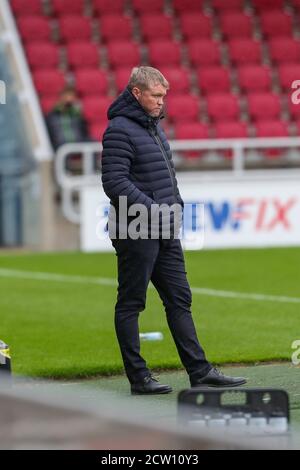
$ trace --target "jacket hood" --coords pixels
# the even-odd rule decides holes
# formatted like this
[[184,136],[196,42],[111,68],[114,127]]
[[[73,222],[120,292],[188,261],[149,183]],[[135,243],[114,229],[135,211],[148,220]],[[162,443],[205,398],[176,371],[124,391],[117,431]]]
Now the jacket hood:
[[108,119],[110,120],[116,117],[121,116],[126,117],[137,122],[144,127],[148,128],[152,126],[157,124],[161,117],[157,118],[153,118],[149,115],[146,112],[136,99],[128,88],[126,88],[111,105],[108,110]]

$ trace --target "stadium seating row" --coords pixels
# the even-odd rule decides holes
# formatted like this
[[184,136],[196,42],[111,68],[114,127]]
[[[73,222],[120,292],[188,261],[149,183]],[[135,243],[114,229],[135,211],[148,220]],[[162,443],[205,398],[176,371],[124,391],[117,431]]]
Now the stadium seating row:
[[[74,14],[84,14],[86,4],[85,0],[52,0],[51,5],[51,14],[59,16],[67,14],[71,11]],[[123,14],[126,9],[127,0],[92,0],[93,13],[100,16],[104,14],[111,13]],[[13,10],[16,16],[30,15],[35,14],[44,14],[44,9],[41,0],[15,0],[11,0]],[[134,12],[138,15],[148,13],[160,13],[164,11],[165,7],[165,0],[131,0],[131,5]],[[243,10],[246,6],[245,0],[211,0],[209,5],[211,9],[219,13],[228,10]],[[204,0],[173,0],[172,4],[175,12],[179,13],[187,11],[200,11],[207,2]],[[252,0],[253,7],[259,12],[272,8],[277,8],[282,9],[285,5],[285,0]],[[296,9],[300,8],[300,0],[292,0],[291,3]]]
[[63,86],[71,80],[74,84],[82,100],[82,104],[92,135],[98,137],[106,119],[106,110],[114,96],[126,86],[131,68],[137,64],[150,64],[159,68],[172,85],[167,101],[167,127],[178,138],[237,137],[273,135],[288,135],[299,130],[300,112],[288,97],[292,82],[300,75],[300,54],[299,23],[300,0],[171,0],[113,0],[11,0],[18,26],[44,113],[52,108]]
[[[147,50],[149,61],[153,66],[179,66],[189,59],[191,66],[211,66],[223,64],[224,45],[216,41],[208,39],[191,41],[184,50],[179,43],[168,41],[161,41],[157,40],[150,43],[144,51]],[[244,64],[259,64],[263,63],[262,47],[260,41],[249,39],[234,39],[227,44],[227,55],[229,64],[235,65]],[[66,47],[67,64],[71,67],[99,66],[103,49],[96,44],[91,42],[75,40]],[[142,56],[140,47],[134,42],[115,41],[108,43],[106,51],[108,64],[113,68],[125,66],[133,66],[141,61]],[[45,68],[59,65],[61,61],[61,49],[55,44],[42,41],[26,44],[25,48],[30,65],[34,68]],[[282,37],[269,41],[269,55],[273,64],[282,63],[296,63],[300,61],[300,40]]]
[[[103,42],[114,40],[131,40],[136,36],[132,17],[126,15],[122,16],[115,14],[104,15],[99,19],[93,19],[86,16],[69,14],[61,17],[57,23],[61,42],[67,42],[75,39],[88,40],[92,39],[95,29]],[[257,37],[253,16],[249,14],[240,12],[227,12],[218,18],[219,34],[224,40],[235,38],[253,38]],[[173,39],[176,34],[173,16],[161,14],[147,14],[139,17],[139,34],[143,42],[147,42],[156,39]],[[285,36],[294,37],[294,16],[278,10],[262,13],[257,19],[259,24],[262,37],[267,39],[272,37]],[[213,18],[201,13],[187,13],[179,17],[179,26],[180,35],[183,40],[190,40],[194,38],[210,38],[214,35]],[[40,15],[26,16],[18,17],[17,22],[24,41],[52,40],[52,18]]]
[[[121,91],[126,85],[131,68],[120,68],[116,70],[114,75],[95,67],[80,67],[74,71],[75,86],[81,95],[101,95],[109,93],[111,86],[111,79],[113,76],[118,91]],[[237,85],[242,92],[271,92],[274,87],[272,85],[272,77],[274,70],[267,66],[260,66],[242,65],[237,70],[235,84],[234,88],[237,89]],[[199,93],[204,95],[219,92],[225,92],[229,93],[233,90],[231,70],[225,67],[219,66],[208,67],[200,68],[195,71],[196,81]],[[42,94],[56,94],[60,89],[61,85],[65,80],[64,74],[54,68],[48,67],[44,67],[45,71],[40,69],[34,72],[34,78],[39,90]],[[171,84],[169,95],[192,92],[190,71],[186,68],[161,66],[161,70]],[[290,92],[291,84],[296,76],[300,77],[300,64],[282,64],[278,69],[278,73],[279,83],[283,91]],[[51,76],[51,81],[47,80],[47,75]]]

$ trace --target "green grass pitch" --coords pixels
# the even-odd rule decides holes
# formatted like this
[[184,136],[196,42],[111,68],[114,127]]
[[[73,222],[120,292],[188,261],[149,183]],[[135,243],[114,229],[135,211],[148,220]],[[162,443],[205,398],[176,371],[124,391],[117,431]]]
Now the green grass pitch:
[[[112,253],[85,254],[81,253],[39,254],[27,254],[1,253],[0,261],[0,338],[11,345],[13,372],[33,376],[75,378],[117,373],[122,371],[122,364],[114,330],[114,307],[116,296],[116,285],[112,282],[95,284],[92,279],[103,278],[114,280],[116,276],[116,256]],[[291,361],[291,343],[300,337],[300,290],[299,286],[300,248],[279,249],[224,250],[185,252],[186,266],[191,287],[213,289],[217,293],[194,292],[192,310],[198,334],[210,360],[217,364],[232,363],[255,363],[261,361]],[[142,352],[151,368],[174,369],[182,367],[168,329],[162,304],[155,290],[151,288],[148,292],[146,310],[140,314],[140,332],[161,331],[164,335],[164,341],[142,342]],[[270,298],[239,297],[238,293],[275,296]],[[35,280],[31,273],[48,273],[48,277],[38,274]],[[226,296],[227,291],[236,293],[233,297]],[[61,278],[55,278],[52,274],[61,274]],[[280,301],[276,296],[285,296]],[[73,281],[73,276],[81,277]]]

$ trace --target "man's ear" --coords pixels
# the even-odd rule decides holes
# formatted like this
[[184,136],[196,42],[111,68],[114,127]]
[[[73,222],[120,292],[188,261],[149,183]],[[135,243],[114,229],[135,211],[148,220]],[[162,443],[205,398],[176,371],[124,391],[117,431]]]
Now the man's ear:
[[139,99],[141,95],[141,90],[139,88],[135,87],[132,88],[132,93],[137,100],[139,100]]

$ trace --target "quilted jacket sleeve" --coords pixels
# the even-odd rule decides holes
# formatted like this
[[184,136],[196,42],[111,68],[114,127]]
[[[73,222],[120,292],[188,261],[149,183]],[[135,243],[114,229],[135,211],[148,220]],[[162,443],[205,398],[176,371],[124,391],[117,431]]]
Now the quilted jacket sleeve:
[[103,140],[102,167],[102,180],[103,188],[106,194],[112,201],[116,200],[120,196],[127,196],[128,206],[138,203],[143,204],[149,209],[154,202],[151,198],[142,192],[130,179],[130,171],[134,156],[134,149],[124,128],[108,127],[104,135]]

